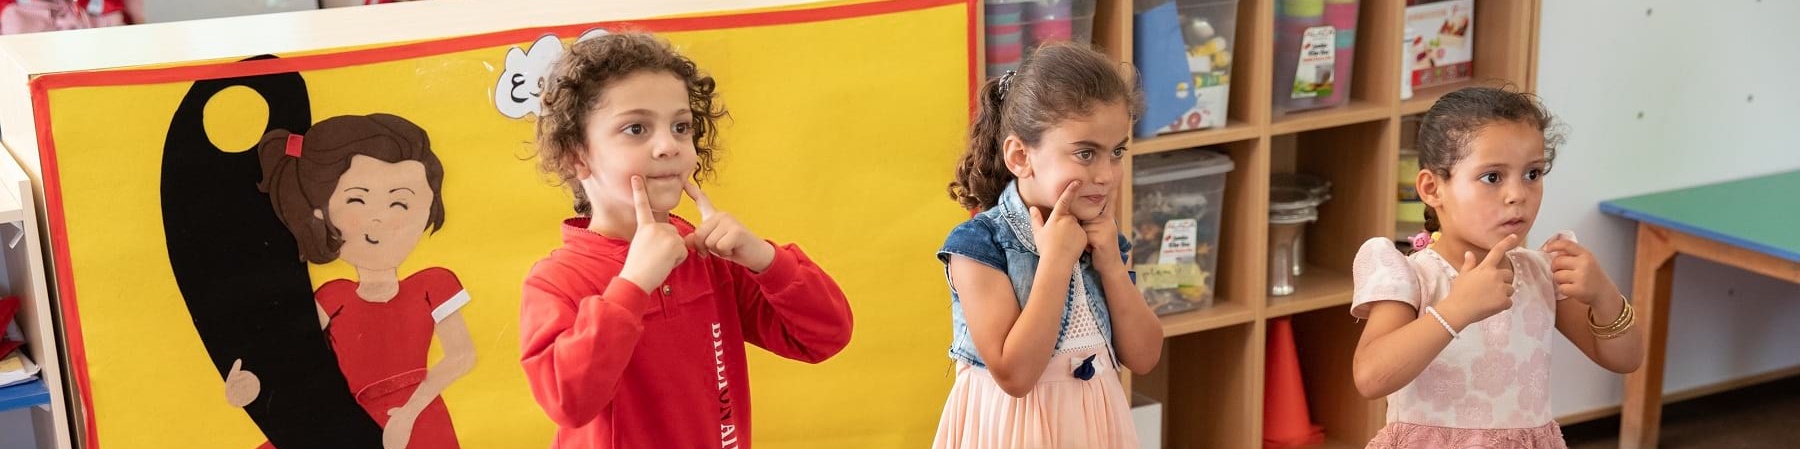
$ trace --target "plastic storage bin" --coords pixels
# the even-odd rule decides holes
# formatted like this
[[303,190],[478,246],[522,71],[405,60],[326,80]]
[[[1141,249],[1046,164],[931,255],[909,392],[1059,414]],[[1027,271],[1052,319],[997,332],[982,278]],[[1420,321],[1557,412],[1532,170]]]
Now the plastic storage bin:
[[1133,242],[1132,257],[1138,287],[1157,314],[1162,315],[1211,306],[1214,295],[1214,278],[1226,175],[1235,167],[1232,160],[1224,154],[1198,149],[1136,156],[1133,183]]
[[1072,41],[1085,45],[1091,45],[1096,0],[1034,0],[1025,2],[1022,18],[1025,28],[1026,48],[1033,48],[1041,44],[1058,41]]
[[1276,4],[1275,73],[1273,107],[1277,114],[1334,106],[1344,103],[1350,90],[1354,57],[1356,25],[1359,4],[1357,0],[1278,0]]
[[1001,76],[1006,70],[1016,70],[1019,66],[1024,53],[1023,27],[1022,18],[1024,6],[1023,2],[1011,0],[989,0],[985,5],[985,54],[986,72],[989,77]]
[[[1183,42],[1187,49],[1187,64],[1192,75],[1191,83],[1179,86],[1177,95],[1182,98],[1195,97],[1198,103],[1174,121],[1157,130],[1157,134],[1221,127],[1226,124],[1231,76],[1236,48],[1236,24],[1239,4],[1237,0],[1171,0],[1177,4]],[[1138,6],[1155,6],[1166,2],[1140,1]]]
[[1045,43],[1057,41],[1071,41],[1091,46],[1096,0],[987,0],[984,7],[986,65],[988,77],[1000,76],[1007,70],[1016,70],[1026,54],[1032,49]]

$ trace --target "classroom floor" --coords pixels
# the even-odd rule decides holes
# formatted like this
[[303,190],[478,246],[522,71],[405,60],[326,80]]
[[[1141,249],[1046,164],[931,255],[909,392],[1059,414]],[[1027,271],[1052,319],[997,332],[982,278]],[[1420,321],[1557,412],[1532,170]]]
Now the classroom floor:
[[[1666,449],[1706,448],[1711,449],[1791,448],[1800,446],[1800,376],[1698,398],[1669,405],[1664,408],[1659,448]],[[1618,448],[1619,418],[1615,416],[1568,426],[1563,430],[1570,449]]]

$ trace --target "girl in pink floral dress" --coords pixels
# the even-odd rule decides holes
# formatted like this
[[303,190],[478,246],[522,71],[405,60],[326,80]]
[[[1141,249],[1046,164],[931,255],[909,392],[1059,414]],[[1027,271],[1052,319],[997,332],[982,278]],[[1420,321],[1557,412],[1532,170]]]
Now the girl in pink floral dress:
[[1643,359],[1643,336],[1635,329],[1632,308],[1591,255],[1569,232],[1558,233],[1536,251],[1519,247],[1535,220],[1559,139],[1552,116],[1530,95],[1480,86],[1456,91],[1440,99],[1421,120],[1417,142],[1421,167],[1417,177],[1418,194],[1427,205],[1427,233],[1415,238],[1416,253],[1404,256],[1387,239],[1374,238],[1363,245],[1354,262],[1355,290],[1351,315],[1368,320],[1355,353],[1354,376],[1358,391],[1370,398],[1388,397],[1387,424],[1374,439],[1369,448],[1566,448],[1548,403],[1552,329],[1558,331],[1598,365],[1621,374],[1637,370]]

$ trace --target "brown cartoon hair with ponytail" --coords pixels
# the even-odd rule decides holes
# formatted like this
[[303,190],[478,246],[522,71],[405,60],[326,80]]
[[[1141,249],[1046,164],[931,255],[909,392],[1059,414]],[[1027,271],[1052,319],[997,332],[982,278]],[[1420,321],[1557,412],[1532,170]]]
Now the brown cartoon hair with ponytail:
[[445,219],[442,186],[444,168],[430,147],[428,136],[422,128],[404,118],[387,114],[335,116],[317,123],[300,138],[283,129],[266,133],[257,146],[263,174],[257,188],[268,195],[278,217],[295,237],[303,259],[317,265],[337,260],[342,243],[340,232],[325,219],[315,216],[315,211],[323,211],[341,176],[348,170],[354,156],[366,156],[385,162],[417,161],[424,165],[428,185],[434,194],[427,229],[434,233],[443,226]]

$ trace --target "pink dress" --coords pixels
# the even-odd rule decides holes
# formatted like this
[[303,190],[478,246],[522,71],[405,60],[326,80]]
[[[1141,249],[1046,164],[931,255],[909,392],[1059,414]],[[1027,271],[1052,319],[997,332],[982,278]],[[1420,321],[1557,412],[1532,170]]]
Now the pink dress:
[[[1410,383],[1388,396],[1387,423],[1367,447],[1371,448],[1566,448],[1560,430],[1551,416],[1548,380],[1557,296],[1548,257],[1542,250],[1516,249],[1506,254],[1515,268],[1513,307],[1467,327]],[[1418,319],[1435,320],[1421,310],[1446,298],[1457,272],[1456,265],[1429,248],[1407,256],[1400,253],[1389,239],[1373,238],[1364,244],[1356,257],[1353,270],[1355,285],[1351,315],[1365,320],[1373,302],[1399,300],[1421,311]],[[1554,237],[1573,239],[1573,235],[1565,232]]]
[[[1075,276],[1072,300],[1089,307],[1074,307],[1064,341],[1056,348],[1053,357],[1032,390],[1021,398],[1012,397],[1001,388],[988,370],[957,361],[956,379],[941,416],[933,448],[969,449],[1137,448],[1138,441],[1110,343],[1103,337],[1092,309],[1095,299],[1088,296],[1081,276]],[[1095,373],[1087,381],[1074,376],[1074,371],[1091,357]]]

